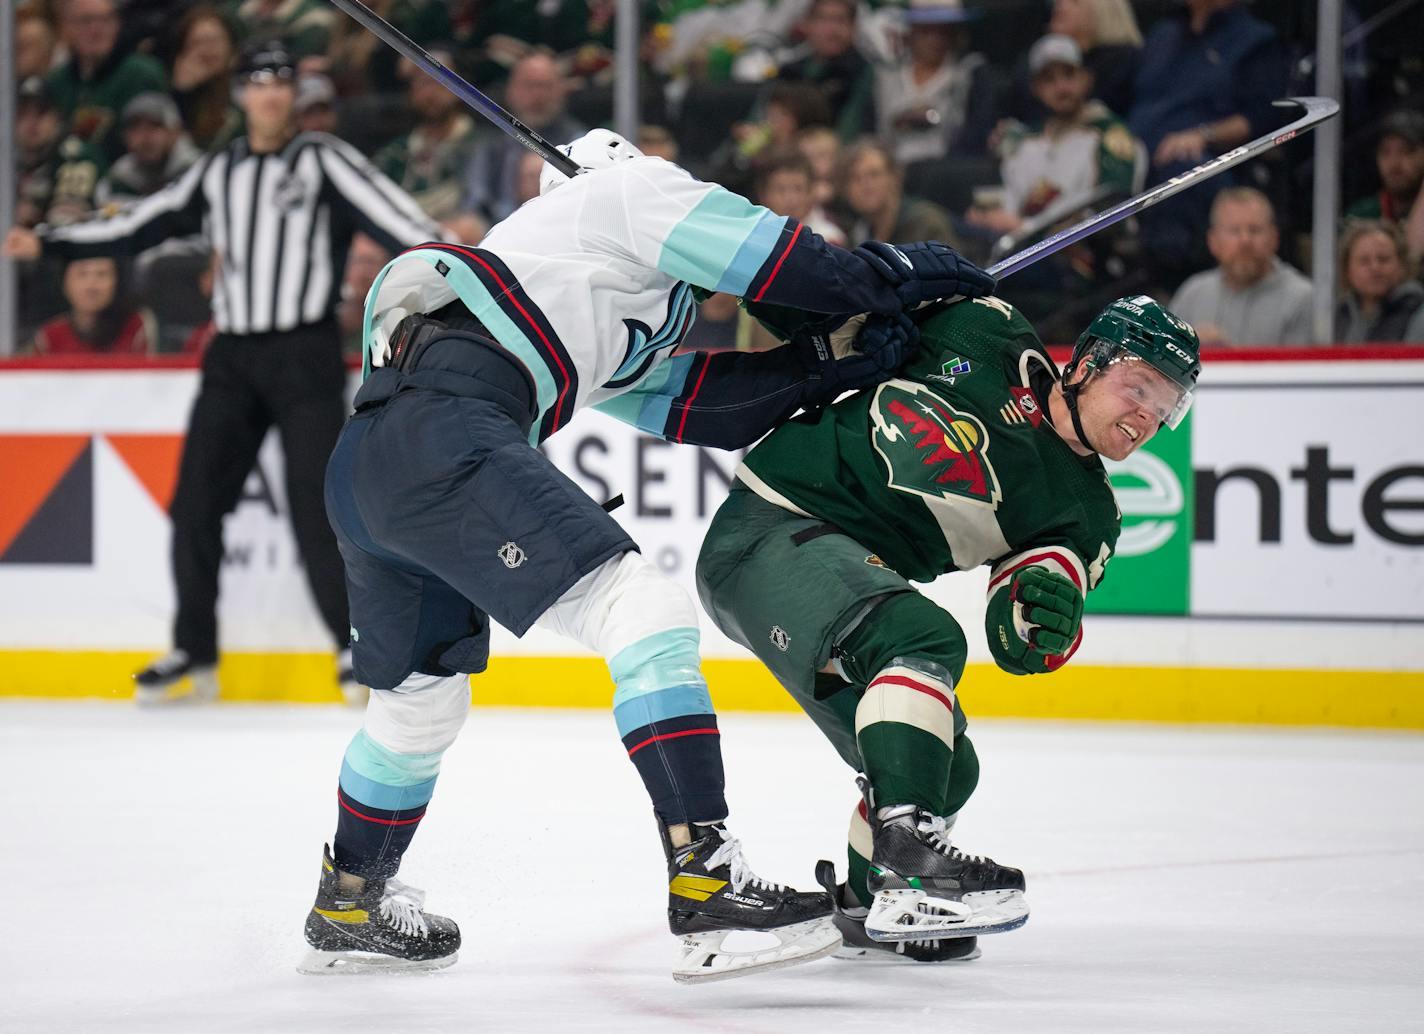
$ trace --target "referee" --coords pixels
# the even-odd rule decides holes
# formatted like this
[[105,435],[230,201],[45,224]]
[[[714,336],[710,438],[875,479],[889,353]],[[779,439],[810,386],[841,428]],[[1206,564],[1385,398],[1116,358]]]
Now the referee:
[[172,508],[172,561],[177,600],[172,650],[135,674],[140,703],[172,699],[170,688],[187,676],[200,698],[217,696],[217,602],[224,516],[233,510],[266,432],[275,423],[282,438],[292,525],[317,606],[335,641],[342,690],[356,703],[364,695],[350,674],[349,627],[343,567],[323,506],[323,472],[345,416],[345,371],[335,313],[351,238],[360,230],[394,253],[443,235],[414,202],[351,147],[330,135],[294,131],[295,63],[280,43],[263,43],[245,51],[237,83],[248,132],[220,151],[208,154],[177,181],[115,216],[57,228],[11,229],[4,244],[13,257],[30,260],[48,252],[64,259],[138,253],[167,239],[201,233],[218,257],[212,305],[217,333],[202,359],[200,389],[191,413]]

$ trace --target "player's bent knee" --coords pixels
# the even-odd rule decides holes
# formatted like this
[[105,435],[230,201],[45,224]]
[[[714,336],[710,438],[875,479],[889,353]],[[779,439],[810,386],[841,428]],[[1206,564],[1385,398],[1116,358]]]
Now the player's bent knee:
[[853,656],[866,682],[896,658],[913,658],[941,669],[950,687],[957,686],[962,677],[967,657],[967,640],[961,627],[948,612],[917,592],[904,592],[888,597],[872,611],[842,646]]
[[630,551],[608,560],[584,577],[559,599],[540,623],[549,625],[609,658],[653,635],[673,629],[698,629],[697,611],[688,593],[639,553]]
[[958,712],[953,679],[949,671],[936,662],[917,657],[895,657],[871,679],[857,706],[855,717],[856,736],[863,741],[867,729],[880,723],[892,723],[917,729],[935,738],[952,758],[957,734],[963,729],[963,718]]
[[439,755],[453,743],[468,716],[471,699],[468,675],[438,676],[414,673],[394,690],[375,690],[371,694],[365,717],[364,731],[375,744],[397,756],[414,756]]

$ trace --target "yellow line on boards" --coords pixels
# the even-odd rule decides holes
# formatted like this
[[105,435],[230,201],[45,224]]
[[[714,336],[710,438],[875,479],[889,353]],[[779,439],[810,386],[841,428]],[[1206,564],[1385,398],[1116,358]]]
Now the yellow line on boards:
[[[970,664],[956,690],[968,717],[1001,717],[1341,726],[1424,730],[1424,672],[1068,666],[1050,675],[1013,677],[988,664]],[[610,708],[614,687],[604,662],[596,657],[493,657],[487,671],[472,679],[473,701],[476,706]],[[0,697],[123,699],[133,696],[131,674],[153,656],[147,652],[0,651]],[[340,701],[331,654],[235,653],[224,656],[219,672],[223,700],[251,702],[334,703]],[[703,665],[717,708],[727,711],[792,712],[798,708],[760,663],[749,660],[706,660]]]

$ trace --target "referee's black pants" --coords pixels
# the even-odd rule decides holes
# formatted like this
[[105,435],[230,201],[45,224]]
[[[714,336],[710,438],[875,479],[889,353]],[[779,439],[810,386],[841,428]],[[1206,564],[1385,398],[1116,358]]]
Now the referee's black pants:
[[234,509],[268,428],[277,426],[285,455],[287,497],[294,533],[317,606],[338,647],[346,645],[349,631],[343,564],[324,510],[323,485],[326,464],[345,418],[345,371],[337,325],[331,320],[286,332],[246,335],[217,334],[203,356],[199,394],[192,409],[170,516],[173,524],[172,561],[177,593],[174,645],[200,664],[217,660],[216,608],[223,549],[223,518]]

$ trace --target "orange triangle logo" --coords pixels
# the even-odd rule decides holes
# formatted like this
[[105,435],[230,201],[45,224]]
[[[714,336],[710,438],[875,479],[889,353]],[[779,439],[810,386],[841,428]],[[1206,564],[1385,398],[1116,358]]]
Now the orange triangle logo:
[[90,442],[91,435],[0,435],[0,555],[5,552]]
[[175,489],[184,439],[183,435],[121,435],[111,434],[105,436],[160,509],[166,514]]

